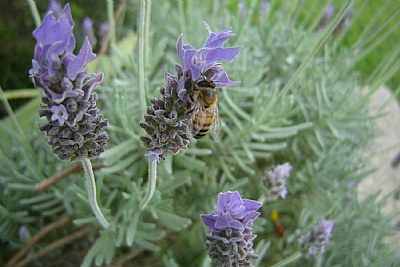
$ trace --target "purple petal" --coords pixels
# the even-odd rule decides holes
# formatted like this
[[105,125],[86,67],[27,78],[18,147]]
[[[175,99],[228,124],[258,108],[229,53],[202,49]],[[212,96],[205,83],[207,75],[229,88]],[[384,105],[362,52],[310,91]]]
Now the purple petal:
[[103,81],[103,73],[92,73],[90,76],[90,77],[85,78],[82,89],[85,91],[85,95],[84,100],[88,100],[94,87],[95,87],[100,83]]
[[247,199],[243,199],[243,204],[246,208],[246,211],[255,211],[259,209],[263,204],[263,203],[256,201]]
[[208,215],[201,215],[201,218],[203,222],[209,229],[213,231],[218,230],[215,226],[215,224],[217,216],[212,214]]
[[97,42],[97,40],[94,34],[93,23],[93,22],[90,18],[86,16],[83,20],[82,23],[82,27],[85,34],[89,39],[90,42],[92,46],[95,46]]
[[326,220],[321,220],[317,225],[316,229],[319,229],[317,230],[324,233],[328,236],[329,236],[331,232],[335,222]]
[[185,52],[183,46],[183,35],[181,34],[178,39],[177,42],[177,49],[178,55],[181,61],[182,62],[183,62],[184,54]]
[[232,48],[204,48],[199,50],[192,56],[191,65],[192,78],[195,80],[203,74],[209,71],[210,69],[215,68],[213,70],[214,76],[218,75],[218,71],[222,70],[221,64],[218,63],[221,61],[231,61],[237,54],[241,48],[239,47],[234,47]]
[[65,121],[68,119],[68,114],[65,107],[62,104],[58,106],[52,106],[50,110],[51,110],[52,114],[53,113],[51,117],[51,121],[53,121],[57,120],[60,126],[63,126]]
[[184,93],[185,91],[186,93],[185,84],[185,80],[183,76],[178,80],[178,84],[176,92],[177,92],[179,97],[180,97],[181,100]]
[[224,87],[236,85],[240,83],[241,82],[235,81],[231,81],[227,75],[226,72],[222,72],[219,77],[214,80],[213,80],[216,87]]
[[95,57],[95,55],[92,51],[92,48],[89,41],[87,37],[85,37],[85,40],[83,45],[79,52],[79,54],[71,60],[67,66],[67,73],[68,77],[72,80],[75,80],[76,77],[79,72],[83,71],[86,66],[87,63]]
[[217,199],[217,204],[215,208],[217,212],[219,212],[224,213],[225,211],[225,204],[226,200],[225,202],[226,195],[223,193],[219,193]]
[[239,191],[236,191],[232,192],[228,192],[231,193],[230,196],[230,201],[231,205],[241,205],[242,203],[242,199],[239,193],[237,192]]
[[197,80],[202,74],[203,73],[203,69],[202,66],[198,66],[192,65],[190,69],[192,77],[193,80]]
[[258,217],[261,214],[258,212],[252,211],[248,213],[247,213],[242,222],[243,222],[243,225],[247,225]]
[[74,25],[70,9],[69,3],[65,5],[63,12],[65,15],[70,25],[72,26]]
[[183,70],[183,72],[189,69],[193,56],[196,52],[196,50],[191,46],[187,45],[183,46],[182,35],[182,33],[178,39],[177,44],[178,57],[179,56],[181,62],[181,66]]
[[225,213],[227,204],[229,201],[233,192],[229,191],[228,192],[222,193],[222,192],[218,194],[217,203],[217,208],[224,213]]
[[185,71],[189,69],[190,69],[192,61],[193,58],[196,52],[196,50],[194,49],[189,49],[191,50],[186,50],[183,57],[181,62],[182,64],[182,69]]
[[201,50],[208,50],[205,56],[205,60],[208,62],[213,62],[228,61],[232,61],[240,51],[241,47],[231,47],[227,48],[205,48]]
[[[40,43],[44,45],[48,44],[52,44],[59,41],[63,41],[64,42],[69,41],[70,38],[73,38],[72,31],[73,25],[72,21],[73,20],[69,21],[70,14],[66,13],[57,20],[50,14],[46,15],[42,23],[38,28],[34,30],[33,34],[38,43]],[[65,10],[69,11],[68,10],[67,5]]]
[[215,227],[219,229],[221,229],[231,227],[237,229],[243,229],[244,227],[242,223],[240,221],[236,220],[233,219],[228,212],[221,216],[218,216],[215,222]]
[[233,216],[237,219],[241,219],[243,215],[242,214],[245,210],[245,206],[243,206],[243,202],[240,195],[237,191],[235,191],[231,194],[230,195],[229,201],[227,204],[227,209],[230,213]]
[[178,76],[183,75],[182,67],[179,65],[175,65],[175,71],[177,72]]
[[208,31],[209,35],[203,46],[204,47],[213,48],[222,47],[223,43],[228,39],[234,35],[231,29],[227,29],[221,32],[215,32],[217,33],[212,32],[208,24],[204,21],[203,22]]
[[165,70],[164,77],[165,81],[167,84],[171,81],[176,81],[177,79],[177,77],[168,72],[166,71],[168,70]]
[[63,92],[60,94],[54,92],[50,90],[48,90],[46,91],[50,94],[52,101],[58,104],[63,102],[66,98],[71,97],[75,98],[84,96],[84,91],[83,91],[79,89],[75,89],[73,90],[67,90]]

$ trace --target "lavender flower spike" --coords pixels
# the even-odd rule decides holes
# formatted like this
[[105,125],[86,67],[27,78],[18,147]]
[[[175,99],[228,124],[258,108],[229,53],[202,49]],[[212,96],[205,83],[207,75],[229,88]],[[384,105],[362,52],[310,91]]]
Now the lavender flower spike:
[[252,247],[253,247],[253,241],[257,235],[253,235],[252,222],[261,214],[257,211],[262,205],[262,203],[247,199],[242,199],[240,195],[237,191],[233,192],[229,191],[224,193],[220,193],[214,211],[210,214],[201,215],[202,222],[212,231],[206,238],[205,249],[214,263],[221,267],[240,266],[252,266],[250,261],[257,258]]
[[324,251],[327,244],[329,240],[330,235],[334,225],[333,221],[324,220],[320,220],[314,227],[309,234],[303,236],[299,239],[299,243],[304,255],[307,257],[312,256],[310,257],[315,257],[319,253]]
[[83,21],[82,22],[82,28],[84,33],[88,38],[90,42],[90,44],[94,47],[96,46],[97,42],[97,40],[94,33],[93,22],[89,17],[84,17]]
[[161,99],[150,98],[152,106],[147,108],[147,113],[144,117],[144,121],[140,125],[151,137],[142,136],[141,139],[148,149],[147,155],[152,161],[164,159],[164,153],[170,153],[174,155],[187,148],[191,134],[190,129],[194,106],[194,87],[196,83],[204,79],[212,81],[217,87],[234,85],[238,83],[229,79],[221,64],[222,61],[231,61],[235,58],[241,47],[234,47],[222,48],[223,43],[233,35],[232,31],[228,29],[221,32],[212,32],[209,26],[204,22],[209,35],[201,49],[197,50],[190,45],[183,45],[182,36],[179,37],[177,44],[177,50],[180,61],[180,65],[175,65],[176,76],[166,72],[165,76],[166,86],[160,89]]
[[68,3],[63,10],[55,1],[51,1],[49,10],[42,23],[33,33],[36,40],[35,53],[32,62],[33,68],[28,72],[36,87],[42,90],[45,94],[39,114],[42,117],[46,117],[48,122],[40,126],[41,130],[46,132],[49,137],[49,143],[52,147],[54,153],[61,159],[77,160],[85,158],[95,158],[104,151],[108,140],[108,134],[101,129],[107,125],[107,121],[96,107],[97,94],[93,92],[95,86],[102,82],[103,77],[102,73],[86,76],[86,64],[95,57],[87,37],[78,55],[74,55],[75,40],[72,30],[74,26]]
[[280,196],[283,200],[287,194],[286,183],[286,179],[289,177],[292,167],[288,162],[281,165],[273,166],[270,170],[266,172],[265,176],[261,180],[261,186],[266,190],[266,196],[268,200],[276,200]]
[[168,152],[174,155],[178,154],[181,150],[186,149],[189,143],[190,133],[189,126],[191,115],[190,113],[195,104],[188,94],[187,90],[178,82],[179,78],[168,73],[165,73],[166,87],[162,87],[160,91],[162,98],[160,99],[150,98],[152,106],[147,108],[147,113],[144,117],[145,121],[139,124],[151,137],[140,136],[140,137],[147,147],[149,152],[144,155],[149,157],[150,161],[157,161],[158,163],[164,158],[164,154]]
[[335,9],[332,4],[327,4],[325,7],[324,11],[318,23],[318,28],[321,29],[326,27],[330,21],[331,18],[335,10]]

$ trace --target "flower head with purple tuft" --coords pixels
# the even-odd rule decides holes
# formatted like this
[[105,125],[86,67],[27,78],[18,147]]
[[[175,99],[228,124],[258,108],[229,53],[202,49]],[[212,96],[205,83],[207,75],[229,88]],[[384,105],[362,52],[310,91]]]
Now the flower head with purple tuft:
[[201,215],[202,222],[212,231],[206,238],[206,242],[205,246],[206,250],[213,262],[218,264],[218,266],[251,266],[251,260],[258,258],[253,251],[253,241],[256,236],[252,232],[252,227],[253,221],[261,214],[257,211],[263,204],[254,200],[242,199],[240,195],[237,191],[233,192],[229,191],[224,193],[219,193],[217,203],[213,212],[209,214]]
[[229,29],[219,32],[212,32],[208,24],[204,22],[208,32],[208,36],[202,48],[197,50],[190,45],[183,45],[182,34],[177,41],[177,50],[180,61],[180,65],[175,66],[177,76],[166,73],[165,78],[166,82],[166,86],[160,89],[161,99],[151,98],[152,107],[148,107],[144,120],[140,125],[148,133],[150,137],[141,136],[141,138],[148,150],[147,157],[158,162],[164,159],[164,155],[168,152],[174,155],[187,148],[191,134],[190,128],[195,104],[194,101],[193,90],[195,86],[199,81],[204,80],[210,81],[217,87],[231,86],[239,83],[235,81],[231,81],[221,65],[221,61],[232,61],[241,49],[240,47],[222,47],[225,41],[233,36],[233,32]]
[[74,55],[75,40],[72,30],[74,25],[68,3],[62,11],[60,6],[53,1],[50,5],[49,11],[41,24],[33,33],[36,40],[35,53],[32,62],[33,67],[29,72],[36,87],[43,90],[45,94],[39,115],[47,118],[48,122],[40,126],[41,131],[46,131],[54,153],[60,158],[73,161],[85,158],[95,158],[106,149],[109,134],[101,129],[108,124],[96,106],[97,95],[93,91],[95,86],[103,81],[103,73],[94,73],[87,77],[86,72],[87,63],[96,57],[88,40],[86,37],[78,55]]

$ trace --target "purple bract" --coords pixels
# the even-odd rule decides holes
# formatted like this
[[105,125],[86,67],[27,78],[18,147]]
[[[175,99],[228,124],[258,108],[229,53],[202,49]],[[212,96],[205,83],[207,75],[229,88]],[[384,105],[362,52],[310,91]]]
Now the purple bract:
[[302,236],[299,240],[300,245],[304,255],[307,257],[312,256],[310,257],[315,257],[319,253],[324,252],[332,231],[334,225],[334,221],[324,220],[320,220],[307,235]]
[[223,48],[222,46],[224,42],[234,35],[230,28],[220,32],[212,32],[209,26],[205,21],[204,23],[207,29],[209,35],[201,49],[197,50],[190,45],[183,45],[182,39],[182,35],[178,38],[177,47],[178,53],[181,63],[182,72],[186,75],[190,75],[192,80],[196,81],[202,78],[205,78],[213,81],[216,87],[232,86],[237,84],[239,82],[231,81],[226,73],[222,68],[221,61],[232,61],[240,51],[241,47],[233,47]]
[[207,215],[202,215],[201,217],[204,223],[210,230],[215,231],[230,227],[237,229],[243,229],[247,226],[251,224],[260,214],[257,210],[262,206],[262,203],[252,200],[246,199],[242,199],[240,195],[237,191],[233,192],[229,191],[225,193],[220,193],[218,196],[217,205],[212,213]]

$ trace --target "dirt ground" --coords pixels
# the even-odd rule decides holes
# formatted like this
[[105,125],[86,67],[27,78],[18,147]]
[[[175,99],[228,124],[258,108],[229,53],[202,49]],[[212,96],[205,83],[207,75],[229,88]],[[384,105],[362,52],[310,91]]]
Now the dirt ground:
[[[387,88],[381,87],[371,98],[369,107],[372,115],[379,114],[385,114],[376,120],[376,128],[378,135],[370,146],[366,149],[365,154],[370,160],[371,168],[377,168],[375,172],[361,182],[358,187],[359,195],[361,199],[368,194],[379,191],[380,198],[388,196],[383,209],[384,214],[394,211],[400,211],[400,165],[393,166],[393,161],[400,152],[400,108],[399,104]],[[397,226],[397,234],[387,240],[397,248],[400,249],[400,215],[396,219],[393,223]]]

